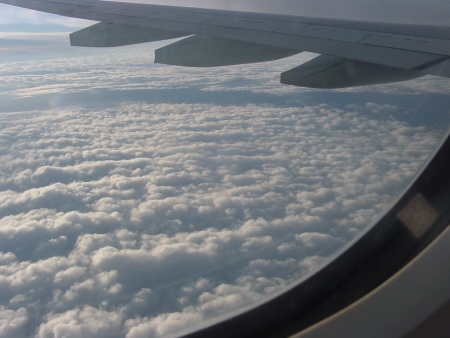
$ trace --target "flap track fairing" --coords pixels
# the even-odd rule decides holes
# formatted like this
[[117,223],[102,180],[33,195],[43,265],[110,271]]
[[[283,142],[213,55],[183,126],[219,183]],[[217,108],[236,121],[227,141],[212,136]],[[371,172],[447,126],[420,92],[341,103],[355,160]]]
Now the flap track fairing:
[[213,67],[242,64],[276,60],[297,54],[302,51],[259,44],[221,38],[206,36],[195,35],[156,50],[155,55],[155,63],[192,67]]
[[188,36],[189,34],[182,32],[136,26],[124,24],[101,22],[70,34],[70,42],[72,46],[87,47],[115,47],[170,39]]
[[421,72],[386,66],[332,56],[321,55],[297,67],[282,73],[281,76],[281,83],[291,85],[303,87],[326,89],[331,89],[388,83],[408,80],[424,76]]

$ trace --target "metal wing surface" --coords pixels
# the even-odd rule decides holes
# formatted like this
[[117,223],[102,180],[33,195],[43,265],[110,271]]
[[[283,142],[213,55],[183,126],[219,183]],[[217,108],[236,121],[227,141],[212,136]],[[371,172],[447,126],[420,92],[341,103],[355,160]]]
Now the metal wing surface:
[[71,34],[71,44],[75,46],[98,47],[110,47],[183,37],[188,37],[156,51],[155,62],[182,66],[209,67],[274,60],[305,51],[322,54],[314,59],[300,66],[282,73],[280,82],[293,85],[320,88],[337,88],[407,80],[429,74],[450,78],[450,27],[411,25],[353,21],[207,9],[117,2],[74,0],[0,0],[1,3],[69,17],[99,21],[99,23]]

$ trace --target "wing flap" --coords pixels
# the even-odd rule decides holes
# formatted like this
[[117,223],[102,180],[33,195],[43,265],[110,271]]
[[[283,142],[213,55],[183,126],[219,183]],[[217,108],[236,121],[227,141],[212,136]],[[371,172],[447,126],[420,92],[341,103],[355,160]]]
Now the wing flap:
[[320,55],[312,60],[281,74],[281,83],[291,85],[314,88],[327,89],[333,89],[395,82],[408,80],[420,77],[425,75],[418,72],[390,67],[364,62],[346,59],[338,57],[324,55]]
[[227,39],[196,35],[176,42],[170,45],[160,48],[155,51],[155,63],[192,67],[214,67],[250,63],[270,61],[287,57],[299,53],[299,50],[294,50],[258,44]]
[[72,46],[89,47],[114,47],[149,42],[164,40],[182,37],[187,35],[186,33],[159,29],[155,29],[143,27],[138,27],[126,24],[112,23],[106,23],[102,22],[70,34],[70,41]]

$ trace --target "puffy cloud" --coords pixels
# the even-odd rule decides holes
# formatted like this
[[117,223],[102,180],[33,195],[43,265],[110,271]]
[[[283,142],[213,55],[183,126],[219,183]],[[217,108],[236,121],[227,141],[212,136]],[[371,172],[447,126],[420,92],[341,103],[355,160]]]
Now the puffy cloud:
[[74,309],[61,314],[49,314],[46,323],[41,325],[38,330],[37,337],[53,337],[57,338],[68,337],[117,337],[121,329],[121,326],[123,319],[121,315],[115,312],[109,312],[104,310],[100,310],[86,305],[85,307]]
[[[117,337],[168,336],[206,320],[262,300],[301,280],[324,264],[351,239],[371,225],[407,186],[441,138],[446,117],[431,104],[424,110],[432,119],[419,119],[420,111],[410,115],[407,101],[417,95],[404,91],[392,103],[379,87],[374,88],[368,101],[365,91],[320,92],[278,85],[278,71],[311,55],[300,56],[272,63],[203,70],[148,65],[148,55],[120,50],[103,59],[97,56],[21,63],[0,65],[1,86],[0,143],[0,298],[1,334],[19,336],[68,336]],[[433,99],[441,96],[436,90]]]
[[0,335],[3,337],[25,337],[26,333],[26,324],[28,320],[28,314],[26,309],[22,307],[15,311],[7,308],[1,305],[0,310]]

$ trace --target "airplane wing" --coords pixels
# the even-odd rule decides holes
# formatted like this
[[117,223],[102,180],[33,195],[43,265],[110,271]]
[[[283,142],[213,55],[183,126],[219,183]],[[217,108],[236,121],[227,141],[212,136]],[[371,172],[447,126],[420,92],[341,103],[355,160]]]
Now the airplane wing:
[[76,18],[99,21],[99,23],[71,34],[70,41],[73,46],[98,47],[111,47],[176,38],[187,37],[155,51],[155,63],[194,67],[212,67],[275,60],[305,51],[321,54],[312,60],[281,74],[281,83],[299,86],[319,88],[339,88],[407,80],[429,74],[450,78],[450,27],[410,25],[328,19],[195,8],[88,0],[0,0],[0,3]]

